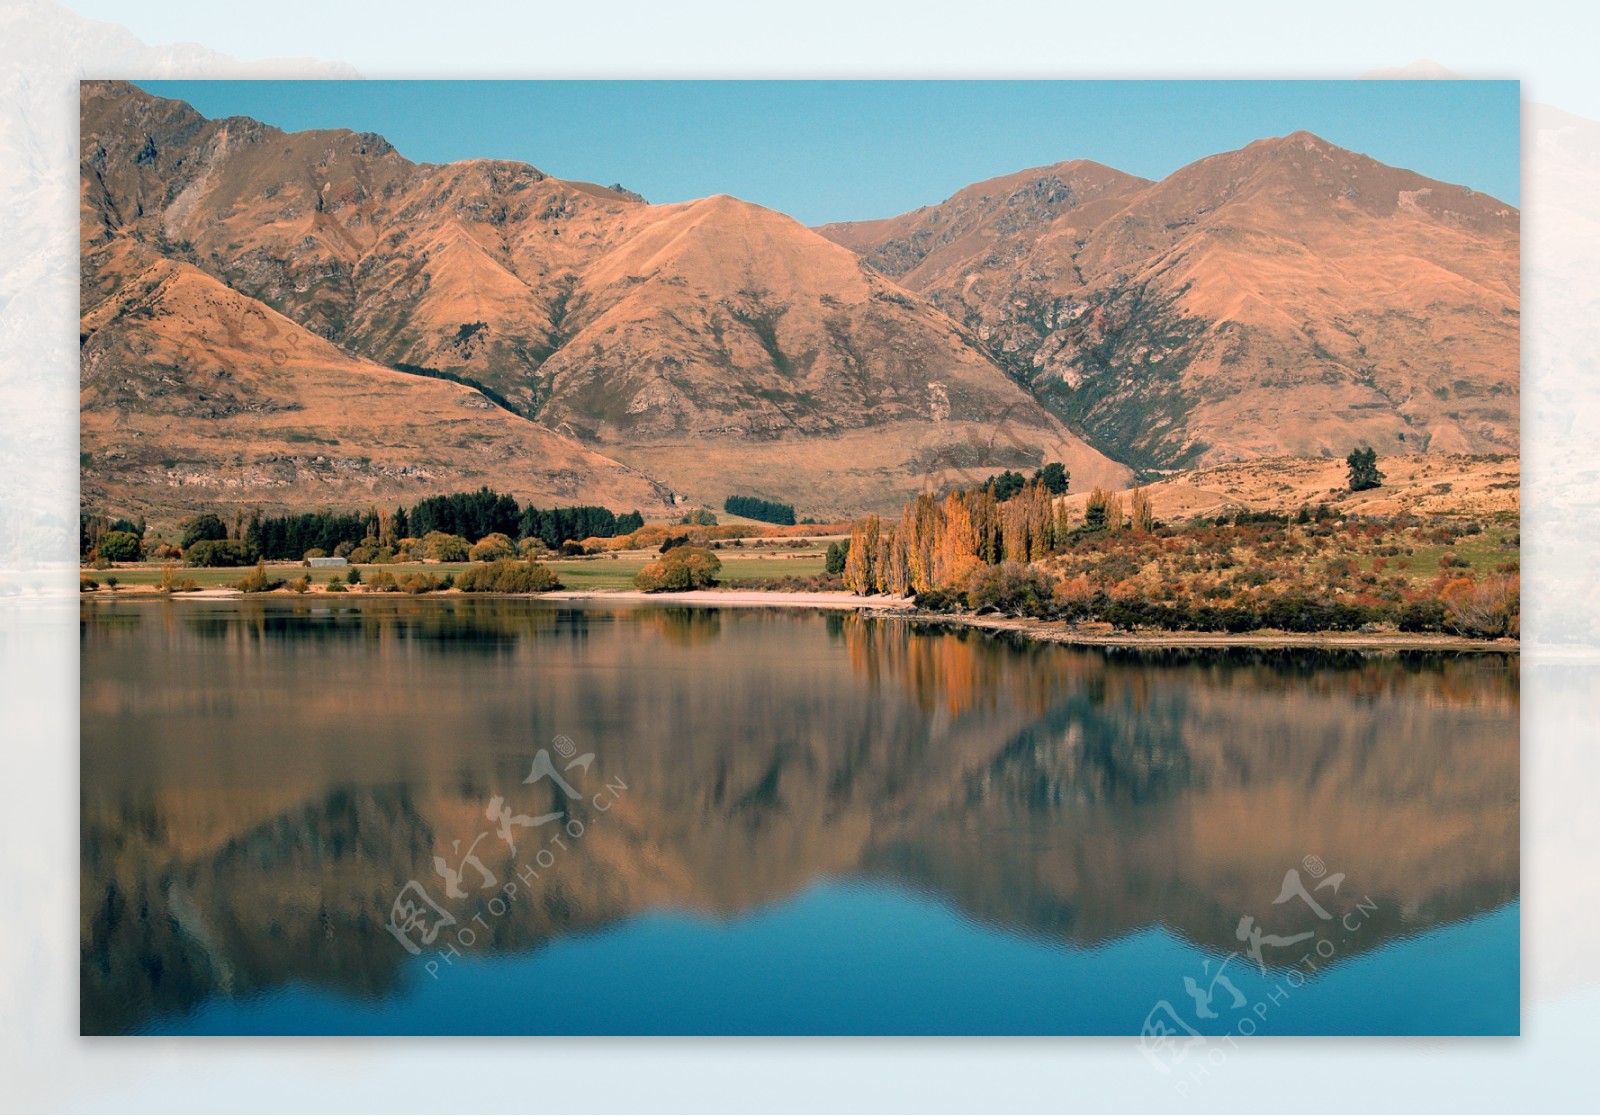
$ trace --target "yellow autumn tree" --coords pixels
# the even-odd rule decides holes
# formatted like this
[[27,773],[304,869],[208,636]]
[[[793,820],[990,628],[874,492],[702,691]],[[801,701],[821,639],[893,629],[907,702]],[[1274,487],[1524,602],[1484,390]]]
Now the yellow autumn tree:
[[933,497],[927,494],[920,494],[907,506],[901,520],[901,529],[907,532],[906,543],[908,578],[911,588],[919,592],[934,588],[934,560],[940,529],[939,505]]
[[1154,530],[1154,517],[1152,503],[1148,492],[1143,486],[1133,489],[1130,500],[1131,521],[1130,526],[1135,533],[1144,534]]
[[1108,529],[1113,532],[1120,532],[1124,530],[1127,524],[1121,492],[1112,492],[1106,496],[1106,516]]
[[874,515],[856,522],[852,528],[850,546],[843,572],[844,581],[852,592],[865,595],[874,592],[876,585],[874,574],[880,531],[880,521],[878,516]]
[[1023,501],[1027,542],[1028,561],[1038,561],[1052,553],[1055,543],[1055,520],[1052,503],[1052,495],[1041,481],[1029,485],[1018,498]]
[[880,538],[880,554],[885,557],[876,572],[877,582],[882,592],[897,596],[906,596],[911,590],[907,558],[906,531],[903,523],[881,529]]

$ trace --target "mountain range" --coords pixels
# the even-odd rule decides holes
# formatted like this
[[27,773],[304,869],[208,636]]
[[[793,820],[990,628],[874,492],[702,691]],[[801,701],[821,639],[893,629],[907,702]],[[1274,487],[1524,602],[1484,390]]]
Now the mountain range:
[[1125,485],[1138,473],[1284,454],[1340,456],[1360,442],[1391,452],[1505,453],[1517,451],[1519,212],[1495,199],[1377,163],[1301,132],[1202,160],[1155,183],[1080,160],[976,184],[938,205],[886,220],[808,228],[777,212],[727,196],[654,206],[624,188],[559,180],[518,162],[412,163],[377,135],[339,130],[287,133],[241,116],[218,121],[122,82],[83,82],[81,138],[81,353],[83,501],[122,511],[176,511],[220,502],[286,508],[390,500],[487,483],[527,500],[659,509],[746,493],[785,501],[818,518],[896,508],[911,493],[958,479],[1063,460],[1077,489]]

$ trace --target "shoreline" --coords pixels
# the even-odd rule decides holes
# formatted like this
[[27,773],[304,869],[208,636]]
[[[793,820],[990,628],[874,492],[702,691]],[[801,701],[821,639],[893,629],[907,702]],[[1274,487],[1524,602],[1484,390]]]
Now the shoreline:
[[[436,599],[475,598],[688,605],[706,607],[763,607],[862,612],[869,615],[1017,635],[1034,640],[1070,646],[1145,649],[1290,649],[1382,651],[1398,650],[1484,652],[1521,655],[1520,639],[1480,640],[1440,633],[1362,632],[1297,633],[1269,631],[1238,633],[1187,631],[1116,632],[1104,621],[1085,624],[986,614],[933,612],[917,608],[912,598],[859,595],[837,591],[711,589],[652,593],[635,590],[561,590],[535,594],[426,594]],[[248,598],[365,597],[410,598],[408,594],[329,594],[325,592],[245,594],[229,587],[170,594],[129,587],[107,597],[97,593],[80,595],[82,600],[231,600]]]

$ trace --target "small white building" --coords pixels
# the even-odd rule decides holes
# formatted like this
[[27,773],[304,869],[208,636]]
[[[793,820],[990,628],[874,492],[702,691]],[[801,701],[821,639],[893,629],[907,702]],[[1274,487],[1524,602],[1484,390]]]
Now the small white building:
[[321,567],[345,567],[349,565],[348,559],[344,557],[314,557],[307,560],[309,566],[314,568]]

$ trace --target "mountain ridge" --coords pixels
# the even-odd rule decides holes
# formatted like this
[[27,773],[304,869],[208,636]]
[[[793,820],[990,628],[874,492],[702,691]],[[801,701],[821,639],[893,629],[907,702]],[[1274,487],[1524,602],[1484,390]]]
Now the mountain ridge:
[[[1286,454],[1337,454],[1362,441],[1385,451],[1504,452],[1516,450],[1519,213],[1496,198],[1383,164],[1300,130],[1198,160],[1155,182],[1125,182],[1096,209],[1062,208],[1014,229],[991,223],[968,236],[967,251],[920,263],[899,278],[974,330],[1009,371],[1064,417],[1141,467],[1165,468]],[[974,184],[942,203],[876,222],[822,226],[818,231],[860,252],[872,266],[979,198],[989,198],[991,211],[1056,177],[1049,167]],[[1268,409],[1290,417],[1288,424],[1269,424]]]
[[827,514],[892,508],[919,489],[922,457],[966,457],[1002,421],[1011,431],[996,467],[1062,460],[1090,483],[1122,483],[1129,470],[1088,446],[1037,403],[947,318],[791,218],[725,195],[655,207],[625,191],[556,179],[526,164],[486,159],[439,165],[411,163],[379,137],[348,131],[285,133],[238,117],[216,122],[122,84],[84,83],[84,289],[97,287],[95,249],[121,237],[195,266],[361,360],[477,386],[516,415],[654,477],[694,502],[718,503],[730,491],[759,491]]
[[[1393,168],[1300,131],[1203,158],[1155,182],[1080,158],[1001,175],[901,216],[808,229],[784,214],[723,194],[656,206],[623,189],[562,180],[515,160],[412,163],[380,136],[340,128],[288,133],[242,116],[216,120],[123,83],[84,82],[82,140],[84,347],[102,379],[85,396],[85,460],[98,461],[107,376],[141,377],[141,354],[184,349],[150,333],[210,336],[219,325],[199,317],[126,317],[97,341],[96,301],[137,280],[139,255],[109,250],[119,242],[195,269],[333,347],[343,375],[377,367],[410,375],[372,413],[403,416],[408,383],[450,383],[519,422],[518,452],[565,462],[512,490],[527,500],[595,486],[635,473],[658,501],[718,504],[729,491],[755,491],[825,516],[892,510],[919,489],[1062,460],[1081,490],[1176,468],[1291,455],[1338,456],[1363,443],[1389,454],[1516,452],[1519,213],[1489,196]],[[347,435],[398,461],[399,424]],[[483,460],[467,438],[434,471],[466,477]],[[241,463],[203,455],[204,472],[222,485]],[[115,499],[127,486],[98,474],[84,491]],[[143,461],[183,456],[149,448],[168,434],[144,430]],[[172,366],[164,374],[194,389],[195,368]],[[248,421],[234,413],[230,442],[249,442]],[[247,375],[263,354],[230,353]],[[421,429],[402,437],[414,455]]]

